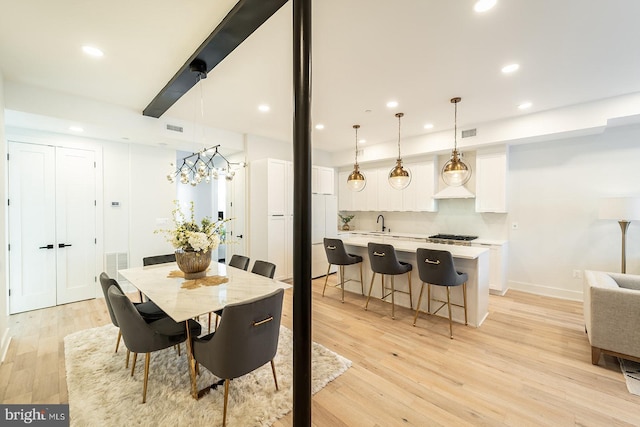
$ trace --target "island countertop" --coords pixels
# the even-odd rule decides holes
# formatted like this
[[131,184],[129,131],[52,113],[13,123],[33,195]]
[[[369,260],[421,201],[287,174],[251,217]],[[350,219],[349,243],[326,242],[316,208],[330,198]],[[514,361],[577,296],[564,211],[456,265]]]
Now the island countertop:
[[377,235],[352,235],[342,239],[344,244],[354,246],[367,247],[368,242],[389,244],[393,245],[396,251],[415,253],[418,248],[423,248],[437,250],[445,250],[450,252],[454,258],[471,259],[476,259],[482,254],[488,252],[489,248],[481,247],[428,243],[423,240],[419,240],[406,237],[398,237],[387,235]]

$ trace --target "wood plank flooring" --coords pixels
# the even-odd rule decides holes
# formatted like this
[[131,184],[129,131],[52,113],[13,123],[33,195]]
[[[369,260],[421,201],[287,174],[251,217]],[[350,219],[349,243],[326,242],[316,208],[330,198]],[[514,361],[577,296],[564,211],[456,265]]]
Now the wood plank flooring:
[[[590,364],[590,350],[583,323],[581,303],[510,291],[504,297],[490,296],[489,317],[479,329],[454,324],[454,340],[449,339],[447,319],[421,314],[416,327],[412,327],[413,311],[396,307],[396,320],[391,320],[391,304],[372,299],[367,312],[363,310],[365,297],[347,292],[344,305],[340,301],[340,288],[328,287],[325,298],[321,296],[324,278],[313,281],[313,339],[353,361],[352,367],[313,397],[313,426],[465,426],[492,425],[531,426],[640,426],[640,397],[629,394],[616,360],[606,355],[597,367]],[[10,326],[13,337],[5,362],[0,367],[0,397],[3,403],[66,403],[68,399],[65,376],[63,337],[69,333],[110,323],[103,299],[98,299],[10,316]],[[292,292],[287,290],[282,324],[292,328]],[[290,414],[273,424],[278,427],[292,425]],[[105,343],[105,351],[112,351],[113,343]],[[335,275],[331,275],[329,284],[335,284]]]

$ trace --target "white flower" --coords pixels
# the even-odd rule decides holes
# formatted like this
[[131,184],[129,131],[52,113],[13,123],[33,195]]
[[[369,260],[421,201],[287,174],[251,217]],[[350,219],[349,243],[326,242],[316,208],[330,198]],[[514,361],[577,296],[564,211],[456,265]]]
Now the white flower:
[[209,247],[209,240],[206,234],[201,232],[195,232],[190,234],[188,241],[192,248],[196,251],[206,251]]

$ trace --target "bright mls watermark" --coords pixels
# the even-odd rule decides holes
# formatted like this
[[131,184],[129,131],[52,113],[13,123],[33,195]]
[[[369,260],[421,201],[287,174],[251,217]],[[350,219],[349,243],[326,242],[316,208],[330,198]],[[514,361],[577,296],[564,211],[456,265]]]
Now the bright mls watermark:
[[69,404],[45,405],[23,405],[19,404],[13,405],[6,405],[0,405],[0,425],[5,426],[34,425],[38,426],[65,427],[69,426]]

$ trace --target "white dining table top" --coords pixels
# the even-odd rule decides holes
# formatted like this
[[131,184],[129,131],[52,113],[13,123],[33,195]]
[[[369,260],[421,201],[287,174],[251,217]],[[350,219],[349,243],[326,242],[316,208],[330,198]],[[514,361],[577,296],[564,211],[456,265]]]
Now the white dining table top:
[[174,320],[180,322],[204,314],[222,309],[227,305],[234,303],[242,302],[271,293],[277,289],[285,289],[292,288],[289,284],[219,263],[212,262],[206,276],[222,276],[228,278],[228,282],[210,286],[186,287],[184,278],[176,277],[169,277],[170,273],[179,271],[176,263],[169,263],[118,270],[119,274],[156,304]]

